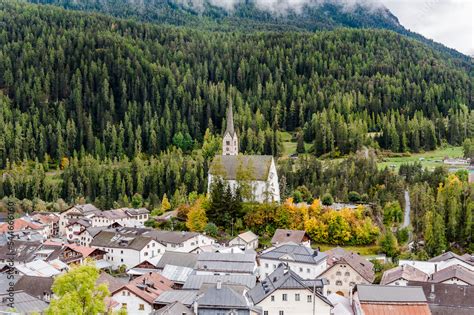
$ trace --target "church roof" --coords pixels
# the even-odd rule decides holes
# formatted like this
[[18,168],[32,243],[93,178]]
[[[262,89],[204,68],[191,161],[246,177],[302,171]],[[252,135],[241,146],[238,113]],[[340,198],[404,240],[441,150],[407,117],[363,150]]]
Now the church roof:
[[237,174],[240,170],[244,171],[248,171],[249,180],[267,181],[273,158],[271,155],[217,155],[214,159],[210,167],[210,174],[217,176],[221,176],[225,180],[233,180],[237,179]]
[[228,133],[233,137],[235,133],[235,131],[233,121],[233,116],[232,103],[230,103],[226,114],[226,129],[224,135]]

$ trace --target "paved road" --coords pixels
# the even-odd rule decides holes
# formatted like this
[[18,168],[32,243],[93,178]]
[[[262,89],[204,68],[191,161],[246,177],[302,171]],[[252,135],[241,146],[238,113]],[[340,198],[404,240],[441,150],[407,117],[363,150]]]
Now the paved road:
[[404,221],[402,227],[402,228],[406,227],[410,225],[410,215],[411,207],[410,198],[408,190],[405,190],[405,202],[404,217]]

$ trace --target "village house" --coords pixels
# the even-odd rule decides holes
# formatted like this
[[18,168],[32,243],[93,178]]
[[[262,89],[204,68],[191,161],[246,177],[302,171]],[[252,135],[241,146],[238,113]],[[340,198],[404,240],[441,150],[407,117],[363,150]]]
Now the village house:
[[257,249],[259,244],[258,236],[251,231],[250,231],[245,232],[240,234],[229,242],[229,246],[236,246],[242,249],[242,250],[249,249]]
[[353,308],[355,314],[368,315],[393,314],[403,314],[432,315],[426,299],[423,289],[420,287],[398,286],[366,285],[357,285],[353,297]]
[[70,220],[75,220],[82,219],[87,220],[91,218],[96,214],[101,212],[101,210],[91,204],[85,204],[83,205],[75,205],[65,210],[60,213],[59,224],[59,235],[66,235],[68,225]]
[[239,155],[238,144],[239,143],[237,134],[234,128],[232,105],[230,105],[227,111],[226,124],[226,129],[223,137],[222,150],[222,155],[215,156],[209,168],[208,183],[208,193],[210,193],[213,185],[217,180],[221,180],[232,189],[235,190],[239,185],[243,184],[247,186],[250,192],[250,201],[261,202],[280,202],[280,194],[278,178],[276,166],[273,156],[255,155]]
[[454,253],[449,251],[433,258],[427,261],[405,260],[399,260],[399,265],[409,265],[418,269],[429,275],[443,269],[453,265],[460,265],[474,272],[474,256],[470,254],[458,255]]
[[105,229],[102,227],[88,227],[77,234],[77,238],[76,243],[81,246],[86,246],[86,247],[90,246],[90,244],[95,236],[99,233]]
[[99,227],[103,226],[108,227],[115,223],[125,227],[144,227],[144,223],[148,220],[149,216],[149,211],[144,208],[135,209],[129,208],[122,208],[118,209],[114,209],[101,212],[94,215],[91,219],[91,223],[93,227]]
[[94,238],[90,245],[92,247],[96,247],[106,252],[106,259],[111,265],[113,269],[116,269],[123,265],[129,268],[133,267],[145,260],[160,256],[164,253],[165,247],[161,244],[149,236],[137,235],[131,231],[116,229],[118,230],[105,230],[98,233]]
[[418,269],[409,265],[403,265],[384,271],[380,284],[383,285],[389,285],[406,286],[409,281],[420,281],[424,282],[428,281],[429,276],[425,273]]
[[27,263],[35,259],[37,250],[42,246],[41,242],[16,241],[15,241],[15,245],[13,248],[13,252],[10,251],[8,244],[3,244],[5,245],[0,246],[0,264],[4,264],[8,263],[12,260],[14,266]]
[[150,314],[153,309],[153,304],[156,298],[163,292],[172,290],[173,282],[169,280],[157,273],[148,273],[134,279],[127,284],[111,292],[111,298],[119,303],[120,307],[119,308],[126,310],[128,314]]
[[291,269],[303,279],[314,279],[322,274],[327,268],[327,256],[325,253],[314,250],[305,246],[289,243],[270,248],[261,252],[259,256],[259,261],[260,269],[259,273],[261,277],[266,277],[278,268],[279,264],[282,263],[288,264]]
[[44,225],[38,222],[34,222],[27,218],[18,218],[13,220],[13,226],[11,229],[8,223],[0,223],[0,234],[6,234],[10,232],[30,231],[34,231],[41,235],[43,239],[47,239],[51,234],[50,225]]
[[277,229],[274,234],[271,240],[271,245],[275,246],[287,243],[301,244],[307,247],[311,247],[310,237],[304,230],[299,230]]
[[452,284],[463,285],[469,285],[474,286],[474,272],[466,268],[461,265],[452,265],[442,269],[430,275],[429,280],[427,281],[434,283]]
[[255,275],[210,275],[194,274],[189,275],[182,288],[184,290],[200,290],[204,284],[216,284],[219,282],[223,284],[234,285],[245,287],[248,290],[252,289],[256,284],[257,279]]
[[197,275],[246,275],[244,274],[255,275],[257,271],[256,253],[233,254],[231,253],[201,253],[198,257],[195,268]]
[[274,271],[247,293],[248,299],[256,306],[262,309],[262,315],[300,315],[305,314],[330,315],[332,306],[331,302],[323,295],[323,281],[319,281],[317,285],[309,285],[295,272],[288,265],[282,264]]
[[20,276],[16,282],[13,287],[15,291],[22,291],[34,297],[47,303],[49,303],[53,294],[52,290],[52,286],[54,281],[53,277],[26,276]]
[[356,284],[371,284],[375,278],[375,274],[373,270],[373,264],[355,253],[346,251],[340,247],[336,247],[324,253],[328,255],[327,262],[328,267],[319,277],[327,279],[327,294],[336,293],[342,296],[348,296]]
[[59,221],[60,217],[59,214],[52,212],[37,212],[39,213],[34,213],[31,217],[32,222],[37,222],[43,225],[47,225],[49,230],[49,237],[57,237],[59,234]]

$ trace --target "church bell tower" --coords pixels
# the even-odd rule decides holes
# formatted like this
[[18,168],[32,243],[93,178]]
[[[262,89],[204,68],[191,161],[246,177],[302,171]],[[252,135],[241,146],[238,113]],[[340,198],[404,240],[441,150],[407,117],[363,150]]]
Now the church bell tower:
[[222,154],[225,155],[238,155],[238,140],[237,135],[234,129],[232,103],[230,103],[228,109],[227,108],[226,123],[226,128],[223,139],[223,143],[222,147],[223,149]]

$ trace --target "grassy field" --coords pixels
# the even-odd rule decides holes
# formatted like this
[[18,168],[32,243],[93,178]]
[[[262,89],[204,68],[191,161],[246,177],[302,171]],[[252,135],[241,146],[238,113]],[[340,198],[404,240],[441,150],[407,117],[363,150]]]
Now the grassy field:
[[461,146],[455,147],[450,146],[445,148],[440,148],[434,151],[430,151],[422,153],[416,153],[405,156],[388,157],[383,159],[382,161],[378,163],[379,168],[389,167],[393,169],[398,170],[401,164],[405,163],[409,163],[420,162],[424,168],[429,168],[427,169],[433,170],[435,167],[444,165],[442,160],[446,157],[453,158],[459,158],[463,156],[463,151]]
[[[365,246],[339,246],[342,248],[346,250],[347,251],[353,251],[351,252],[357,253],[361,255],[374,255],[378,254],[379,250],[379,246],[375,245],[369,245]],[[326,251],[331,249],[337,247],[336,245],[318,244],[316,243],[311,245],[313,246],[311,247],[315,248],[319,247],[322,252]]]
[[[297,145],[297,141],[293,142],[292,139],[292,134],[288,132],[280,132],[281,138],[282,138],[283,148],[283,156],[286,157],[296,153]],[[307,153],[311,147],[312,143],[306,143],[305,141],[305,149]]]

